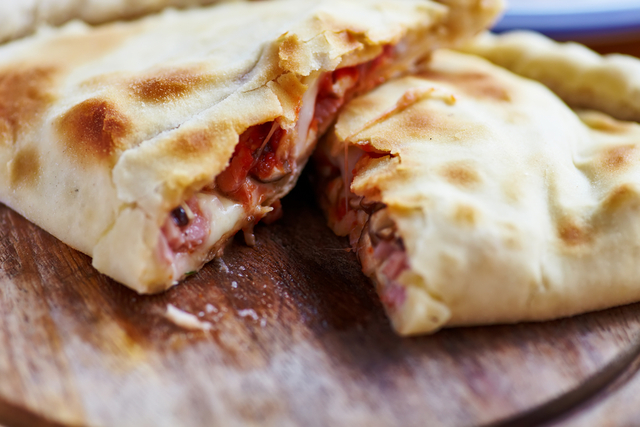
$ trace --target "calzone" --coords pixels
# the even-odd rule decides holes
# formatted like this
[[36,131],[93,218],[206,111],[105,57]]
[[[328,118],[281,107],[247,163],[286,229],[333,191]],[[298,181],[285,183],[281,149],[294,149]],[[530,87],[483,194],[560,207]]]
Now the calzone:
[[501,2],[482,0],[457,1],[403,0],[340,1],[278,0],[258,2],[234,2],[197,10],[171,11],[137,21],[92,28],[76,22],[59,29],[45,29],[33,36],[0,47],[0,200],[71,246],[93,257],[95,268],[141,293],[162,291],[197,269],[217,254],[237,231],[244,229],[250,244],[252,225],[268,215],[277,215],[280,198],[292,188],[318,137],[327,128],[344,101],[408,69],[437,45],[450,45],[485,28],[500,10]]
[[80,19],[91,24],[98,24],[115,20],[136,18],[150,13],[157,12],[167,7],[190,7],[214,3],[220,0],[2,0],[0,4],[0,42],[24,36],[35,31],[41,25],[61,25],[73,19]]
[[346,104],[333,129],[321,143],[314,158],[318,170],[321,203],[336,234],[348,235],[366,273],[373,278],[384,306],[397,332],[403,335],[429,333],[446,326],[535,321],[567,316],[640,300],[640,124],[618,121],[598,111],[573,111],[543,84],[517,76],[478,57],[441,49],[413,75],[393,80]]
[[519,75],[542,82],[572,107],[596,109],[622,120],[640,121],[640,61],[636,58],[621,54],[601,55],[583,45],[572,42],[559,43],[541,34],[528,31],[514,31],[498,35],[487,32],[473,38],[461,46],[458,50],[480,56]]

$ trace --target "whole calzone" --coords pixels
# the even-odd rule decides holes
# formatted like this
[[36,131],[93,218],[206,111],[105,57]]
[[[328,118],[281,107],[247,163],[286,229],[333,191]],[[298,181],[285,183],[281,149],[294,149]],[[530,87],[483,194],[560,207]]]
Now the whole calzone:
[[321,202],[336,233],[349,236],[366,274],[373,278],[382,301],[398,333],[405,335],[431,332],[445,326],[552,319],[640,300],[640,124],[618,121],[598,111],[574,112],[546,87],[537,82],[522,78],[475,56],[443,50],[413,75],[391,81],[345,105],[333,130],[320,145],[316,157],[321,187]]
[[139,292],[157,292],[173,285],[216,255],[236,232],[243,229],[250,244],[252,226],[263,218],[272,219],[278,214],[279,199],[292,188],[320,134],[330,125],[341,105],[350,98],[404,71],[438,45],[449,45],[486,27],[500,10],[501,2],[484,0],[452,1],[450,6],[427,0],[377,1],[283,0],[258,2],[233,2],[198,10],[170,11],[138,21],[91,28],[77,22],[1,46],[0,52],[0,200],[73,247],[93,257],[95,268]]

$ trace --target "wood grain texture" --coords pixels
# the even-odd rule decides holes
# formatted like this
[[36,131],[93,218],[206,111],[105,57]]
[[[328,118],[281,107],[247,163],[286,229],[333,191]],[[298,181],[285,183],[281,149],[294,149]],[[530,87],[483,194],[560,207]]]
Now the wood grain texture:
[[[68,247],[7,208],[0,207],[0,422],[12,426],[65,426],[278,425],[421,426],[492,424],[538,409],[554,399],[563,405],[562,397],[609,367],[640,340],[640,306],[633,305],[554,322],[445,330],[433,336],[407,339],[394,335],[370,284],[361,273],[355,255],[345,250],[348,243],[332,234],[312,199],[309,185],[303,182],[284,203],[285,215],[281,222],[256,228],[257,247],[246,247],[239,238],[225,251],[224,263],[213,262],[183,284],[157,296],[140,296],[91,269],[89,258]],[[210,332],[186,332],[163,316],[168,302],[215,325]]]

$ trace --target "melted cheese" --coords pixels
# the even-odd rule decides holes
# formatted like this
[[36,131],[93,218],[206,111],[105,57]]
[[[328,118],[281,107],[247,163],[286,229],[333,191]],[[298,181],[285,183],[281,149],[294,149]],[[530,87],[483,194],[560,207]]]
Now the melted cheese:
[[[261,218],[273,209],[271,207],[259,206],[245,206],[222,195],[202,192],[196,195],[200,209],[210,222],[210,233],[204,242],[193,252],[179,252],[174,254],[172,265],[174,279],[176,283],[189,273],[198,270],[203,264],[211,258],[210,251],[218,246],[220,242],[253,222],[248,217]],[[309,88],[305,93],[303,97],[296,127],[295,143],[293,147],[293,158],[297,160],[291,175],[297,177],[313,148],[317,136],[309,132],[314,115],[316,100],[319,88],[319,74],[308,78],[306,83]],[[287,186],[288,179],[281,184],[272,184],[268,186],[270,192],[278,193],[278,186]]]

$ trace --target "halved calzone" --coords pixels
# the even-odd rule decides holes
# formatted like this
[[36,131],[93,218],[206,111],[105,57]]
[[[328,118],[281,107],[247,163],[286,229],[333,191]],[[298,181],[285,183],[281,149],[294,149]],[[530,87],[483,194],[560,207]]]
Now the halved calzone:
[[[114,24],[93,29],[77,23],[5,45],[0,49],[0,200],[73,247],[92,256],[95,268],[140,292],[156,292],[171,286],[217,254],[232,235],[243,228],[250,243],[252,226],[267,215],[277,215],[278,200],[292,188],[319,135],[329,126],[344,101],[407,69],[437,45],[451,43],[488,25],[500,8],[500,1],[475,0],[453,2],[456,9],[428,0],[383,1],[343,1],[282,0],[259,2],[235,2],[199,10],[173,11],[134,22]],[[471,25],[459,31],[450,21],[453,11],[457,17],[468,14]]]
[[617,121],[602,113],[592,111],[574,112],[545,86],[513,74],[478,57],[442,49],[414,75],[390,81],[366,95],[353,100],[344,107],[335,126],[319,146],[315,159],[320,180],[321,203],[336,234],[348,235],[366,274],[373,278],[382,301],[398,333],[405,335],[431,332],[445,326],[551,319],[640,300],[640,124]]

